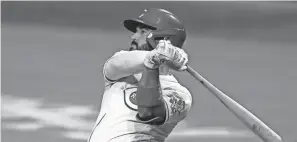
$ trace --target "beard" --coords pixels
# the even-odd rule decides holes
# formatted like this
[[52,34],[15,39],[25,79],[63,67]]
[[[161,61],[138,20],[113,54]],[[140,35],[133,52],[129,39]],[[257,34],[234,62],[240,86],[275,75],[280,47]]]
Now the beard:
[[129,51],[136,50],[138,49],[138,46],[137,42],[133,40],[130,45]]
[[150,51],[154,49],[147,43],[143,44],[140,46],[139,46],[137,42],[133,40],[130,45],[129,51],[135,50],[139,50]]

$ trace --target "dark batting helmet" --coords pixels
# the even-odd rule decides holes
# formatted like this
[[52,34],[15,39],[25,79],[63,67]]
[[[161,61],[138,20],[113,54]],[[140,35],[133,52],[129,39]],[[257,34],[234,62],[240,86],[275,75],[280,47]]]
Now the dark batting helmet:
[[176,46],[177,47],[182,48],[184,42],[186,38],[186,31],[184,26],[180,20],[172,13],[166,10],[162,9],[155,8],[151,8],[149,9],[145,9],[144,11],[138,18],[134,19],[125,20],[124,22],[124,26],[130,31],[135,33],[136,31],[136,27],[142,25],[154,30],[153,33],[156,33],[157,37],[162,37],[167,39],[171,41],[172,45]]

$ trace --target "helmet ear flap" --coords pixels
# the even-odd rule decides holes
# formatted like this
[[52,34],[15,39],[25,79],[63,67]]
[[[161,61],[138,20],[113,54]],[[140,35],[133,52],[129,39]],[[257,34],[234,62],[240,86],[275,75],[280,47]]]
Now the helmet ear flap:
[[175,35],[176,34],[172,31],[164,30],[154,30],[156,31],[151,31],[153,32],[149,33],[146,39],[147,42],[149,46],[153,49],[155,49],[157,45],[157,41],[160,40],[166,40],[170,38],[170,37]]

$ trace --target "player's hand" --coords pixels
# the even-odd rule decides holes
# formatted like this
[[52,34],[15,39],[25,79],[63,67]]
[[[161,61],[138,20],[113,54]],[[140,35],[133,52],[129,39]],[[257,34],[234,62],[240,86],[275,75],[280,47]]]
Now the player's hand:
[[184,50],[177,47],[173,46],[169,40],[160,40],[158,44],[154,50],[150,51],[150,52],[147,57],[148,57],[145,62],[145,65],[150,68],[158,68],[160,64],[164,63],[170,68],[178,71],[182,71],[186,69],[187,69],[188,57]]
[[160,40],[156,48],[157,51],[161,60],[164,60],[164,63],[170,68],[178,71],[182,71],[186,69],[187,69],[188,59],[188,55],[184,50],[177,47],[173,46],[169,40]]
[[154,69],[158,68],[165,60],[163,59],[162,61],[159,57],[159,54],[157,50],[156,49],[149,51],[149,52],[146,56],[144,62],[144,64],[147,68]]

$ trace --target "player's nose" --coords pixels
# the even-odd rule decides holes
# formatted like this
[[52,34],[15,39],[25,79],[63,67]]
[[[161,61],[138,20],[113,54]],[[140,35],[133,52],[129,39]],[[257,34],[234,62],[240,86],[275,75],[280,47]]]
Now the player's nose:
[[137,33],[134,33],[129,37],[133,40],[137,40],[140,36],[140,34],[136,32]]

